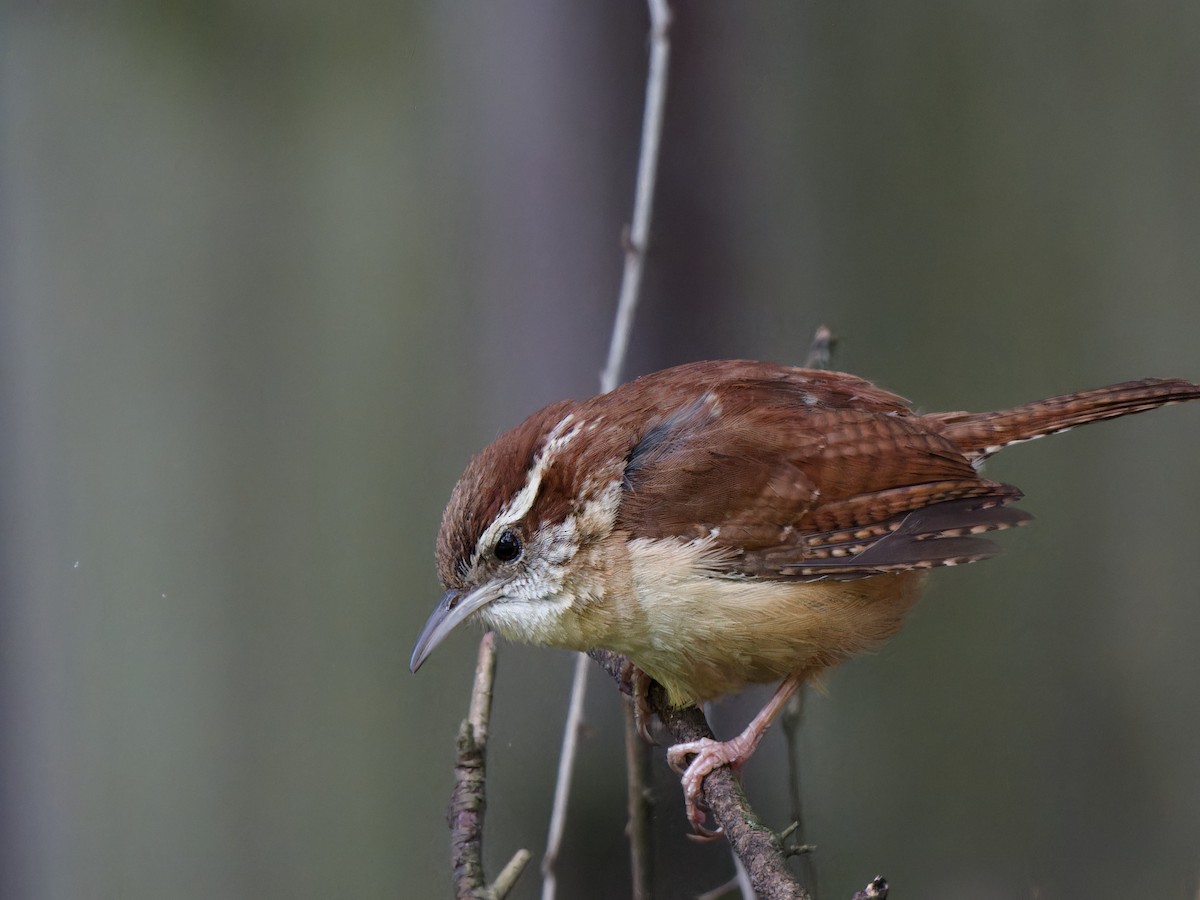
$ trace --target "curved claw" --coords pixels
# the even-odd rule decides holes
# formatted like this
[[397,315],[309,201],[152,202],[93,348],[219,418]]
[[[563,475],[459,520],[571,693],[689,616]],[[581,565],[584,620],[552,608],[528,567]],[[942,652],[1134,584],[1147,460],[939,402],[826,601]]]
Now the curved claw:
[[717,840],[724,836],[723,828],[719,826],[713,830],[703,824],[692,822],[693,832],[687,834],[686,837],[693,842],[701,844],[707,844]]
[[[668,749],[667,756],[668,764],[680,775],[685,799],[685,813],[694,833],[688,837],[701,841],[712,841],[723,833],[722,828],[712,829],[706,826],[707,815],[702,811],[707,808],[702,795],[704,779],[715,769],[732,761],[728,757],[729,745],[708,738],[704,738],[696,741],[679,744]],[[684,760],[694,754],[694,758],[685,767]]]
[[646,743],[652,746],[657,744],[651,733],[650,729],[653,713],[649,698],[650,689],[653,681],[645,672],[627,659],[622,666],[619,675],[624,690],[626,688],[633,704],[634,718],[639,734]]
[[631,679],[632,697],[634,705],[634,718],[640,735],[647,744],[653,746],[657,743],[651,734],[650,727],[653,715],[649,695],[652,679],[640,668],[635,667]]
[[685,814],[693,831],[686,836],[691,840],[701,843],[708,843],[720,837],[723,833],[723,828],[719,826],[714,829],[707,827],[707,812],[709,808],[702,795],[698,793],[694,796],[685,789]]

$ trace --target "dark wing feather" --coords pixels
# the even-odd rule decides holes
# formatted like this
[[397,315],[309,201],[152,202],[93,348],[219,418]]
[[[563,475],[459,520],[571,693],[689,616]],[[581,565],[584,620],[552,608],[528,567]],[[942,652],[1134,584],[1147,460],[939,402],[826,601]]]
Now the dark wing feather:
[[1000,552],[998,545],[976,536],[986,532],[1021,526],[1033,517],[1024,511],[1002,505],[1022,496],[1019,491],[1007,485],[993,485],[997,489],[988,495],[963,497],[920,508],[887,521],[851,531],[825,532],[806,536],[803,547],[779,548],[753,554],[761,575],[786,577],[847,579],[917,568],[964,564],[988,558]]

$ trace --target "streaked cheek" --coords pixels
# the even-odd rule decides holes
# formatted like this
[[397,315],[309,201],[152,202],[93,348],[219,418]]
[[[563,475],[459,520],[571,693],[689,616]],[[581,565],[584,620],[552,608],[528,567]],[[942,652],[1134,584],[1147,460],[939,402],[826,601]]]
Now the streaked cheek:
[[571,516],[555,528],[544,528],[539,531],[538,537],[530,555],[532,559],[543,562],[547,569],[554,570],[563,566],[573,558],[577,551],[579,540],[575,517]]

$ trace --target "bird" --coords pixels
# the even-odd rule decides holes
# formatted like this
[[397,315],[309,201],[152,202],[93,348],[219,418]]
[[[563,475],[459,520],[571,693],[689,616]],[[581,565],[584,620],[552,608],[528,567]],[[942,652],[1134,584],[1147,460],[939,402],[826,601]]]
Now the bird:
[[1082,425],[1200,398],[1200,386],[1182,379],[1151,378],[1077,392],[993,412],[919,413],[903,398],[852,374],[750,360],[705,360],[647,374],[588,400],[561,400],[534,413],[473,456],[449,497],[436,541],[436,569],[445,591],[415,644],[409,668],[415,671],[452,630],[470,619],[515,641],[582,651],[600,647],[628,657],[642,698],[650,679],[659,683],[672,707],[703,703],[757,684],[779,683],[771,699],[737,737],[677,744],[666,752],[669,763],[681,773],[687,818],[697,832],[709,835],[700,798],[704,777],[720,765],[744,765],[792,693],[827,669],[880,645],[899,630],[934,568],[979,562],[1000,552],[985,534],[1026,524],[1033,516],[1013,504],[1024,496],[1017,487],[985,478],[981,463],[1004,448]]

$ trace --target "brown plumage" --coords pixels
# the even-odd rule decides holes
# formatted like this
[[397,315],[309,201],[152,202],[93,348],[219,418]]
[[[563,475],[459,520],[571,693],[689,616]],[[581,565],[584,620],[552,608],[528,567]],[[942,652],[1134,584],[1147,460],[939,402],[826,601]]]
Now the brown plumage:
[[[983,534],[1024,524],[1031,516],[1009,505],[1023,496],[1017,488],[983,477],[977,464],[1005,446],[1081,425],[1200,397],[1200,386],[1176,379],[1148,379],[1057,397],[999,412],[914,414],[905,400],[852,375],[748,361],[698,362],[657,372],[583,402],[564,401],[536,413],[477,454],[456,486],[444,516],[437,546],[438,572],[448,591],[413,652],[414,669],[455,624],[472,615],[516,640],[581,649],[600,646],[622,653],[664,686],[673,704],[703,701],[754,683],[784,680],[783,696],[813,673],[878,644],[896,631],[919,594],[928,568],[980,561],[999,552]],[[738,760],[751,750],[776,709],[771,706],[740,739]],[[726,744],[725,756],[689,770],[689,799],[711,766],[730,759]]]
[[1018,489],[982,478],[972,464],[1006,446],[1088,423],[1196,398],[1198,387],[1183,380],[1149,379],[1049,399],[1000,412],[913,414],[905,400],[852,375],[745,361],[691,363],[645,376],[583,403],[564,401],[546,408],[505,434],[472,460],[445,512],[438,545],[439,572],[447,586],[453,585],[485,528],[521,486],[551,427],[569,412],[585,422],[603,416],[597,431],[549,470],[536,501],[520,524],[528,533],[577,509],[584,479],[620,473],[624,489],[615,525],[636,536],[701,538],[718,528],[717,545],[729,549],[729,572],[779,578],[857,577],[900,569],[974,561],[996,554],[996,545],[969,535],[1023,524],[1030,516],[1001,508],[1022,496]]

